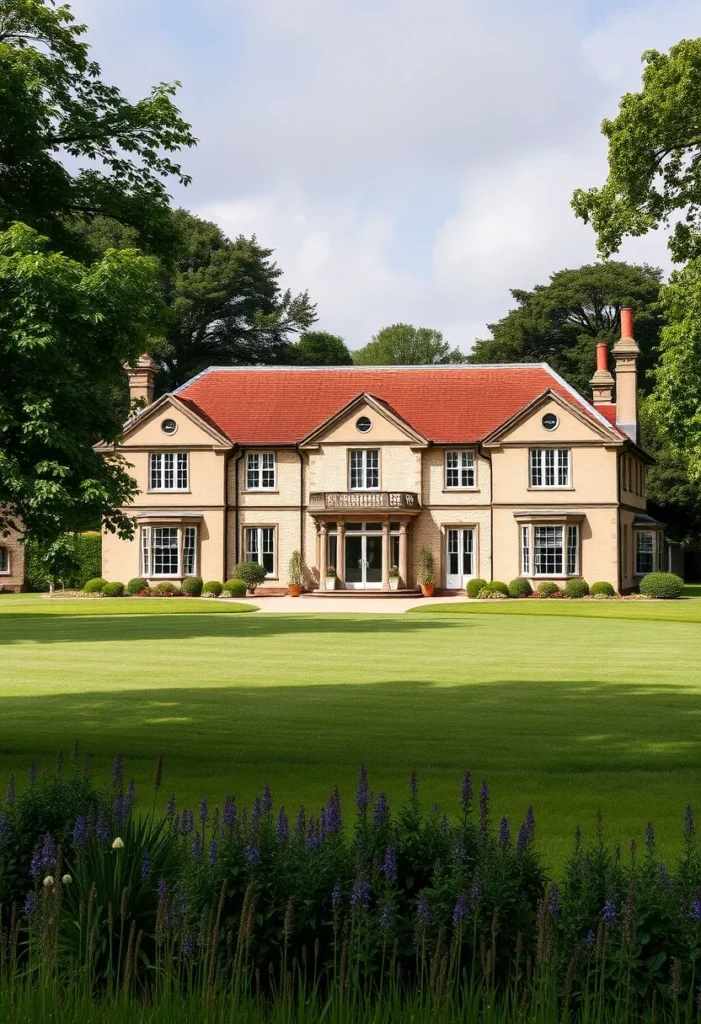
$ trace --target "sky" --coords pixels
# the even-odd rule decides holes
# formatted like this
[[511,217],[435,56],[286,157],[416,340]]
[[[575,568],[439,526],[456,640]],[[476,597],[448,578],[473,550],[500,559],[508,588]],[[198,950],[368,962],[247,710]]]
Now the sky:
[[[170,189],[174,203],[216,222],[231,236],[256,234],[260,243],[274,249],[284,285],[296,292],[307,289],[317,306],[318,328],[342,335],[351,349],[363,345],[382,327],[398,321],[440,329],[450,345],[465,351],[514,305],[509,290],[547,282],[552,272],[596,259],[594,232],[574,218],[569,203],[573,188],[601,185],[606,177],[606,144],[599,127],[603,117],[614,117],[621,94],[640,88],[641,53],[701,35],[701,4],[696,0],[85,0],[73,0],[74,14],[89,25],[87,38],[104,75],[134,101],[158,81],[181,81],[177,101],[200,143],[181,157],[193,184]],[[625,242],[619,258],[670,268],[663,232]]]

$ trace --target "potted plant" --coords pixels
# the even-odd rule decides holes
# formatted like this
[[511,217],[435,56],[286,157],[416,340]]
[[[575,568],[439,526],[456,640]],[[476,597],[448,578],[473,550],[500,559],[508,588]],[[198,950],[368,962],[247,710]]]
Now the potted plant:
[[[249,594],[253,595],[257,587],[265,581],[267,574],[265,567],[258,562],[247,560],[237,564],[234,569],[234,578],[239,579],[246,583]],[[206,586],[202,590],[206,590]]]
[[397,565],[392,565],[389,570],[389,584],[390,590],[398,590],[399,578],[399,573]]
[[337,579],[337,575],[336,570],[334,566],[328,566],[326,573],[326,578],[325,582],[327,590],[335,590],[336,586]]
[[424,597],[429,597],[433,596],[435,587],[434,562],[433,552],[424,546],[420,551],[419,583]]
[[300,551],[294,551],[290,559],[288,569],[288,586],[290,597],[299,597],[303,591],[302,560]]

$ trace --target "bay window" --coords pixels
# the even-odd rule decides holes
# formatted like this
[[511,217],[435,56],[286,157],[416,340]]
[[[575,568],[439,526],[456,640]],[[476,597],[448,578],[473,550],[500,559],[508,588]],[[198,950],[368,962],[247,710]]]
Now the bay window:
[[445,489],[470,489],[475,487],[475,474],[474,453],[470,451],[446,451],[445,456]]
[[534,488],[561,488],[570,487],[571,474],[570,469],[571,458],[569,449],[534,448],[529,451],[529,487]]
[[184,491],[188,489],[189,483],[189,477],[188,452],[155,452],[150,454],[149,487],[151,491],[162,490],[175,490]]
[[197,574],[197,526],[141,526],[141,574],[146,578],[179,578]]
[[264,452],[262,453],[247,453],[246,488],[250,490],[276,490],[276,461],[274,452]]
[[652,531],[644,531],[640,530],[636,532],[636,575],[641,576],[654,571],[655,565],[655,533]]
[[559,525],[550,525],[529,524],[520,526],[521,574],[527,577],[559,577],[579,575],[579,528],[577,524]]
[[352,449],[350,453],[349,474],[350,478],[349,485],[349,490],[379,490],[379,449]]
[[266,574],[270,577],[275,576],[275,529],[271,527],[245,527],[244,532],[245,557],[247,561],[252,561],[262,564],[266,570]]

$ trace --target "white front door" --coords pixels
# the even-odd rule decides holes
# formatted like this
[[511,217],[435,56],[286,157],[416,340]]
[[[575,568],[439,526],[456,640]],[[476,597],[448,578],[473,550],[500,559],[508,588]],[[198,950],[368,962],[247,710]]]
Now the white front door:
[[464,589],[468,580],[475,576],[474,530],[470,528],[451,528],[446,531],[446,589]]

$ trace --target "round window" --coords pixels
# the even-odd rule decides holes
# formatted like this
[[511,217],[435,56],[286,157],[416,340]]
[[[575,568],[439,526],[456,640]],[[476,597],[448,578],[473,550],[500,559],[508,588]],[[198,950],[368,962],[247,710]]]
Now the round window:
[[165,419],[162,423],[162,431],[168,435],[173,435],[177,430],[177,424],[174,419]]
[[542,421],[542,425],[546,430],[551,431],[557,428],[559,422],[557,416],[553,413],[548,413],[543,416]]
[[360,432],[365,433],[369,432],[372,426],[372,422],[367,416],[361,416],[356,422],[356,427]]

